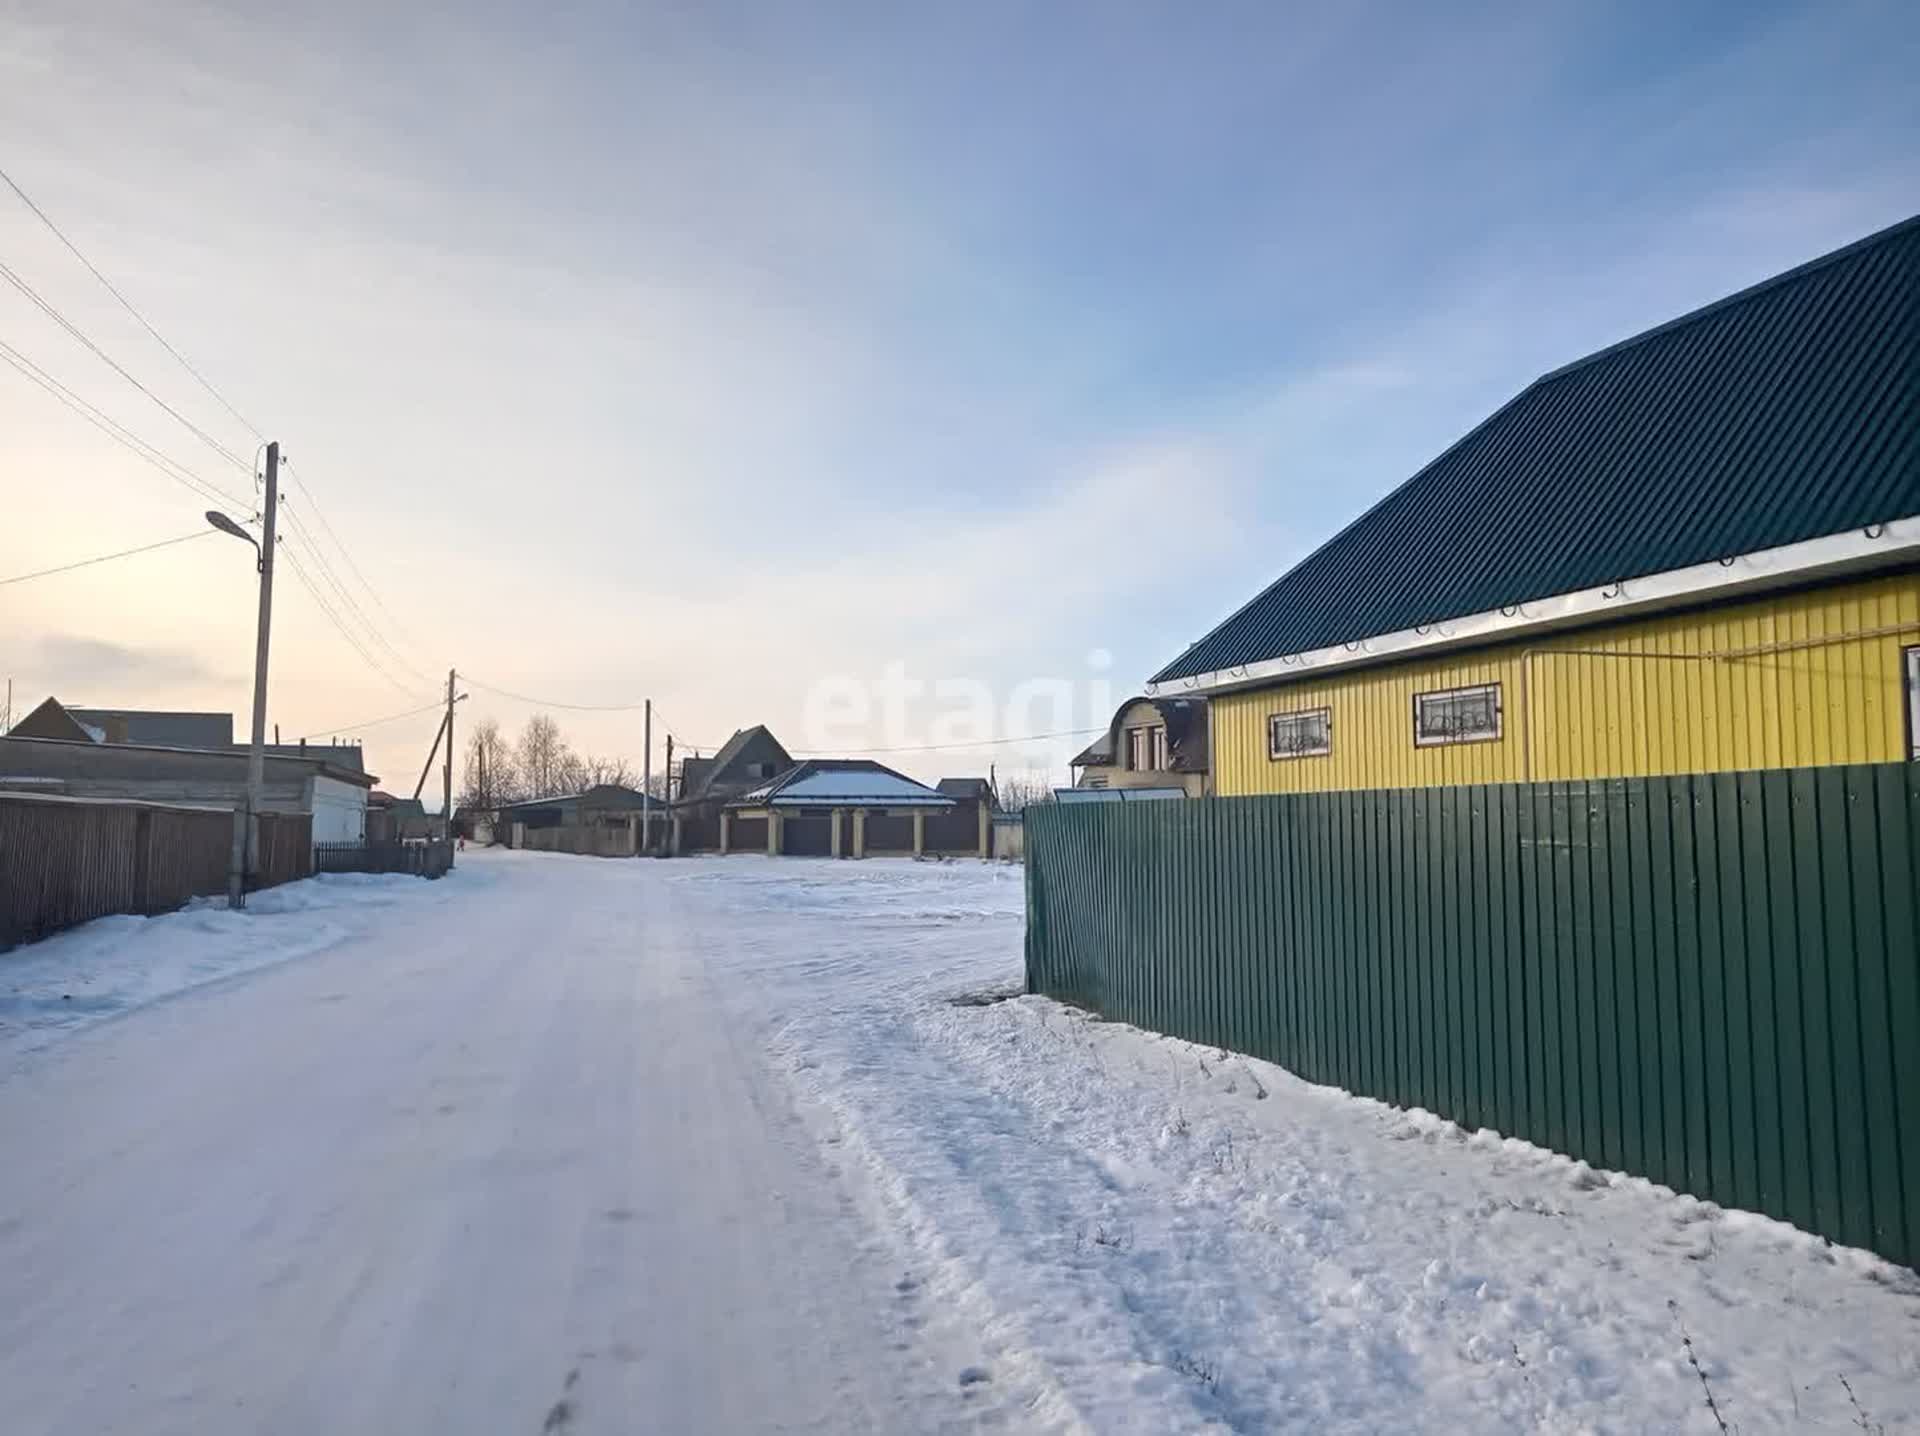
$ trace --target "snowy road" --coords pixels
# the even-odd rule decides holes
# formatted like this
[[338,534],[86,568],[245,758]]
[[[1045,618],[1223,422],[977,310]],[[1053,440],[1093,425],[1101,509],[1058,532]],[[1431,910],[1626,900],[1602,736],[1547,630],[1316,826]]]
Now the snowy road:
[[970,1401],[894,1288],[901,1274],[844,1197],[695,951],[703,926],[672,885],[636,880],[636,865],[510,860],[418,902],[386,905],[372,931],[325,952],[178,998],[73,1037],[0,1082],[0,1262],[8,1292],[0,1317],[0,1423],[10,1432],[601,1432],[899,1431],[938,1428]]
[[260,896],[247,917],[204,908],[150,921],[111,918],[0,960],[0,1430],[41,1432],[510,1433],[1410,1431],[1715,1432],[1705,1393],[1741,1433],[1910,1429],[1920,1422],[1920,1282],[1912,1273],[1747,1216],[1305,1083],[1272,1066],[1136,1031],[1010,991],[1020,977],[1021,873],[977,864],[733,859],[662,864],[473,853],[448,881],[325,879]]

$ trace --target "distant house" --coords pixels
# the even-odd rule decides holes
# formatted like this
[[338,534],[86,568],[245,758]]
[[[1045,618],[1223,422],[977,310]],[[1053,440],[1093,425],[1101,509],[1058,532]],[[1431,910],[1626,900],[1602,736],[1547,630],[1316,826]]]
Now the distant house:
[[422,802],[416,798],[401,798],[377,789],[369,794],[365,841],[372,843],[419,841],[433,838],[437,820],[427,813]]
[[215,713],[66,707],[51,695],[9,731],[9,736],[101,743],[215,750],[232,746],[232,714]]
[[982,857],[995,855],[994,824],[1000,812],[998,797],[991,782],[983,777],[951,777],[938,780],[934,786],[938,793],[953,800],[955,807],[948,812],[930,816],[926,822],[926,844],[931,851],[947,853],[973,852]]
[[[51,696],[11,729],[9,736],[59,739],[115,745],[134,745],[207,751],[250,750],[250,743],[235,743],[233,715],[225,713],[162,710],[67,707]],[[364,773],[363,749],[359,743],[310,744],[302,740],[292,744],[265,743],[262,750],[269,755],[318,759],[338,768]]]
[[[815,759],[796,763],[777,777],[728,801],[722,811],[720,852],[735,851],[735,824],[752,824],[769,856],[788,855],[861,857],[883,853],[920,855],[929,852],[927,826],[929,817],[953,812],[957,801],[871,759]],[[965,850],[978,852],[980,840],[976,834]]]
[[1912,761],[1920,755],[1920,345],[1920,215],[1555,369],[1535,380],[1158,671],[1153,683],[1212,704],[1216,790],[1225,796],[1603,779]]
[[598,784],[579,793],[531,799],[504,805],[498,810],[502,824],[520,823],[530,829],[587,826],[626,826],[630,818],[651,808],[663,831],[668,811],[667,802],[624,785]]
[[[226,748],[208,750],[85,739],[35,737],[16,730],[0,740],[0,789],[88,798],[134,800],[186,806],[237,807],[246,800],[249,759],[246,751]],[[270,755],[264,761],[262,811],[311,816],[313,842],[359,842],[365,833],[368,794],[376,780],[364,773],[333,765],[322,758]]]
[[1117,709],[1106,732],[1069,762],[1078,772],[1075,789],[1135,788],[1177,790],[1188,797],[1200,797],[1210,793],[1209,716],[1207,699],[1196,697],[1161,698],[1140,696],[1129,699]]
[[[795,760],[764,724],[735,731],[726,743],[710,758],[689,757],[682,762],[679,792],[674,795],[671,846],[678,852],[712,851],[720,848],[721,818],[727,801],[793,768]],[[764,833],[745,831],[736,821],[728,834],[734,844],[764,841]]]
[[[356,772],[366,772],[362,745],[356,742],[328,743],[309,743],[303,740],[292,744],[263,744],[263,751],[270,756],[318,759],[332,766]],[[238,743],[231,746],[240,751],[249,751],[250,744]]]
[[794,765],[794,759],[766,726],[758,725],[736,731],[712,758],[687,758],[682,765],[681,791],[676,800],[693,803],[736,795],[784,772]]

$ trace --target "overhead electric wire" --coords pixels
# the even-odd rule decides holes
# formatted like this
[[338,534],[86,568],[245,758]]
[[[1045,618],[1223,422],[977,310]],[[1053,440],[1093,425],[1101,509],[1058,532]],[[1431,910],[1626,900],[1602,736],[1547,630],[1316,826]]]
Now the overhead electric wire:
[[659,704],[656,701],[653,705],[653,714],[655,719],[675,742],[685,749],[694,750],[709,748],[717,749],[720,745],[703,744],[685,739],[667,720]]
[[1082,737],[1107,731],[1106,724],[1098,727],[975,741],[839,750],[792,750],[796,757],[862,757],[874,754],[907,753],[968,749],[1036,743],[1060,739]]
[[374,624],[339,579],[311,532],[306,528],[293,508],[282,499],[280,512],[290,525],[290,535],[303,543],[321,576],[351,615],[357,619],[365,633],[369,635],[390,655],[397,665],[421,683],[431,687],[434,681],[406,658],[386,637],[378,625]]
[[205,444],[238,468],[251,473],[253,465],[185,416],[126,369],[4,262],[0,262],[0,276],[16,288],[75,339]]
[[264,435],[252,424],[164,337],[107,277],[52,220],[9,173],[0,167],[0,177],[15,194],[134,319],[237,421],[258,439],[264,441]]
[[[791,750],[796,757],[857,757],[886,753],[906,753],[957,750],[1036,743],[1060,739],[1083,737],[1106,731],[1106,725],[1082,729],[981,740],[840,750]],[[462,670],[460,676],[463,682],[492,693],[539,707],[588,712],[639,712],[646,704],[612,705],[590,705],[567,703],[530,696],[485,683]],[[658,703],[653,705],[653,714],[681,746],[691,749],[717,748],[721,745],[690,742],[666,725]]]
[[549,707],[567,711],[590,712],[638,712],[644,709],[645,703],[614,705],[597,705],[569,703],[534,697],[489,684],[475,678],[463,670],[459,678],[472,686],[500,696],[541,707]]
[[163,452],[99,410],[5,341],[0,339],[0,357],[82,417],[164,474],[204,498],[245,511],[251,511],[251,501],[232,495]]
[[209,526],[187,534],[70,563],[51,568],[0,579],[0,586],[3,586],[58,574],[183,543],[212,535],[217,532]]
[[300,486],[321,529],[345,561],[351,573],[403,640],[415,642],[399,619],[388,607],[379,592],[366,577],[325,516],[317,496],[304,476],[290,461],[283,460],[283,470],[290,470],[292,481]]
[[438,700],[418,707],[382,717],[349,724],[322,726],[300,736],[302,741],[312,739],[322,734],[329,735],[357,733],[376,726],[427,713],[444,711],[444,700]]
[[[39,205],[9,173],[0,168],[0,179],[130,316],[235,420],[264,445],[265,435],[168,340]],[[254,474],[256,468],[173,409],[107,354],[15,272],[0,264],[5,277],[80,342],[230,461]],[[321,530],[346,564],[349,572],[403,638],[410,637],[328,521],[304,475],[294,475]],[[341,600],[402,667],[427,681],[372,621],[333,571],[323,546],[315,535],[304,535],[313,562]]]
[[293,548],[287,545],[281,549],[280,556],[288,561],[296,577],[338,632],[356,651],[372,670],[398,691],[409,698],[419,698],[419,694],[395,678],[340,619],[325,597],[308,577]]

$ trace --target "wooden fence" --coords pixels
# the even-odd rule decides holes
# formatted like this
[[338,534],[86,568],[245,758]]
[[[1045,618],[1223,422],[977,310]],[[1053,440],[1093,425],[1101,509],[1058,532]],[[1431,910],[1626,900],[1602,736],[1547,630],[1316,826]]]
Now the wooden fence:
[[1028,986],[1124,1020],[1273,1060],[1307,1078],[1518,1137],[1915,1264],[1920,1243],[1920,763],[1771,772],[1116,805],[1042,805],[1028,809]]
[[[234,826],[232,811],[0,793],[0,950],[105,915],[116,913],[154,914],[180,907],[193,897],[224,894]],[[264,815],[261,820],[261,888],[304,877],[311,872],[310,818],[304,815]]]

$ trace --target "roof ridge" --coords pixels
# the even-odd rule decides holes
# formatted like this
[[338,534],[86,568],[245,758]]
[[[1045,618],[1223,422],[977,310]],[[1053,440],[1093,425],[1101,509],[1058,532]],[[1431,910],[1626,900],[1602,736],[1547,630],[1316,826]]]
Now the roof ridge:
[[1808,260],[1568,362],[1537,377],[1522,393],[1584,368],[1600,360],[1670,332],[1696,323],[1711,315],[1749,301],[1776,288],[1798,280],[1920,227],[1920,214],[1915,214],[1831,251]]
[[1409,476],[1391,488],[1355,517],[1260,589],[1248,600],[1183,649],[1174,659],[1163,665],[1145,685],[1148,691],[1141,695],[1151,701],[1162,696],[1152,691],[1164,682],[1174,682],[1198,675],[1170,676],[1169,672],[1191,651],[1207,641],[1261,602],[1269,593],[1323,554],[1333,549],[1351,534],[1396,500],[1408,494],[1421,479],[1517,405],[1550,376],[1543,376],[1529,383]]
[[[1235,672],[1275,641],[1311,647],[1358,618],[1335,610],[1357,604],[1401,627],[1583,584],[1596,563],[1608,581],[1648,569],[1621,570],[1621,562],[1672,564],[1753,548],[1770,535],[1784,541],[1879,519],[1910,511],[1920,478],[1902,459],[1920,439],[1920,417],[1900,408],[1920,389],[1920,294],[1911,285],[1920,219],[1916,214],[1539,375],[1283,571],[1153,674],[1148,696],[1176,697],[1206,671]],[[1852,422],[1875,425],[1873,445],[1848,444],[1825,417],[1819,423],[1830,469],[1816,501],[1797,499],[1784,460],[1763,468],[1767,486],[1687,538],[1621,535],[1572,545],[1587,558],[1518,562],[1510,542],[1502,550],[1503,579],[1483,559],[1441,557],[1422,523],[1475,524],[1477,534],[1515,507],[1570,504],[1578,514],[1619,516],[1617,498],[1543,490],[1544,471],[1528,478],[1520,469],[1546,465],[1558,482],[1601,471],[1621,479],[1622,437],[1691,445],[1687,459],[1752,470],[1752,440],[1726,428],[1727,414],[1753,402],[1753,387],[1764,379],[1803,425],[1816,404],[1835,402],[1819,385],[1841,384]],[[1690,480],[1668,453],[1628,487],[1665,505],[1724,500],[1728,479]],[[1552,381],[1589,367],[1626,376],[1632,411],[1613,412],[1591,378],[1558,387]],[[1818,373],[1792,369],[1779,353],[1782,334],[1819,337]],[[1443,572],[1410,582],[1390,571],[1395,558],[1419,553]],[[1595,427],[1606,452],[1581,451],[1571,436]],[[1674,394],[1647,391],[1649,373],[1686,384]],[[1768,433],[1789,420],[1769,410]]]

